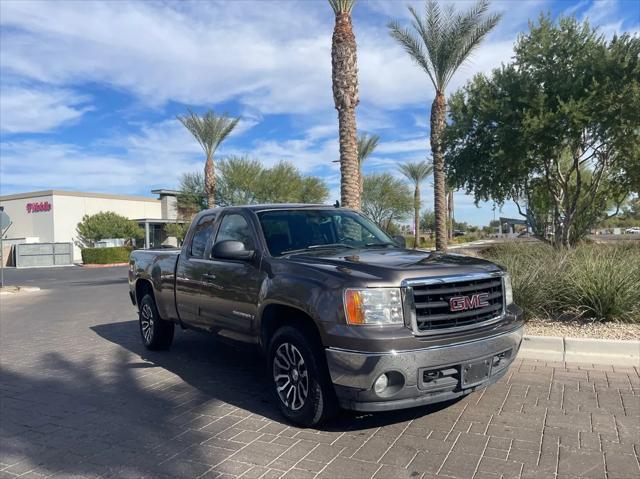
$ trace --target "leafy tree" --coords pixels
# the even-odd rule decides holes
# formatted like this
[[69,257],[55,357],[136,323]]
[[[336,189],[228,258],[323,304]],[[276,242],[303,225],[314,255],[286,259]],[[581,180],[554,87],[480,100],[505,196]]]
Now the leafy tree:
[[421,184],[433,171],[433,166],[425,161],[419,162],[408,162],[399,166],[399,169],[402,174],[413,183],[414,187],[414,248],[419,247],[420,227],[420,213],[421,205],[420,190]]
[[435,97],[431,106],[430,139],[434,170],[434,202],[436,217],[436,249],[440,251],[446,250],[447,242],[447,212],[444,163],[442,140],[445,125],[446,109],[445,90],[451,79],[460,67],[480,44],[484,38],[497,24],[502,16],[488,13],[489,0],[478,0],[467,12],[455,12],[453,6],[449,6],[442,10],[437,0],[427,0],[426,5],[425,17],[421,18],[413,7],[408,7],[413,18],[412,29],[404,28],[395,20],[388,25],[392,37],[396,39],[420,68],[424,70],[435,88]]
[[252,160],[245,157],[237,157],[233,156],[225,159],[219,162],[217,174],[217,204],[221,206],[240,205],[255,203],[258,192],[258,187],[263,168],[261,164],[258,160]]
[[335,107],[338,112],[341,183],[341,205],[359,210],[361,205],[360,182],[355,108],[359,102],[358,91],[357,62],[357,47],[352,23],[351,14],[356,0],[328,0],[335,14],[335,24],[332,39],[332,85]]
[[196,139],[203,149],[206,155],[206,159],[204,171],[204,181],[208,207],[212,209],[215,205],[215,175],[214,154],[219,145],[231,133],[238,123],[239,118],[232,118],[225,115],[217,115],[212,111],[205,112],[201,117],[189,109],[188,114],[183,116],[178,116],[178,119]]
[[183,242],[189,227],[189,224],[175,223],[166,223],[163,229],[167,236],[171,237],[175,237],[180,245]]
[[400,221],[406,218],[412,207],[413,202],[411,192],[408,186],[401,180],[394,177],[388,173],[366,175],[364,179],[363,202],[363,213],[367,216],[379,226],[387,231],[391,229],[393,222]]
[[581,239],[589,229],[603,219],[612,208],[617,209],[634,188],[632,170],[640,161],[640,131],[637,126],[640,115],[640,39],[625,34],[608,42],[585,22],[581,24],[572,18],[562,18],[557,26],[544,15],[527,35],[522,36],[516,45],[514,62],[493,71],[490,77],[479,75],[449,99],[451,122],[446,131],[447,166],[451,181],[474,195],[476,200],[514,201],[522,214],[531,222],[535,232],[557,246],[571,246]]
[[357,144],[360,185],[360,194],[362,194],[363,186],[363,175],[362,170],[363,164],[366,160],[374,151],[376,149],[380,139],[379,135],[369,135],[365,133],[358,134]]
[[423,213],[420,222],[420,226],[421,230],[427,231],[431,231],[431,232],[435,231],[435,214],[432,210],[426,209]]
[[[286,203],[290,202],[309,203],[322,203],[328,198],[328,190],[324,181],[320,178],[312,176],[305,176],[291,163],[284,161],[278,163],[271,168],[264,168],[260,162],[242,157],[229,157],[219,162],[217,176],[216,203],[221,206],[226,206],[265,203]],[[207,208],[204,192],[202,177],[201,173],[190,173],[183,175],[178,196],[178,206],[181,213],[187,217]]]
[[98,213],[93,215],[87,215],[83,216],[82,221],[78,223],[77,228],[78,238],[80,243],[85,246],[92,246],[99,241],[108,238],[122,238],[129,242],[133,240],[141,240],[144,236],[144,232],[138,224],[127,218],[114,212],[107,211]]
[[180,216],[186,218],[190,218],[200,211],[207,209],[207,196],[205,192],[205,186],[204,177],[201,172],[183,173],[180,179],[179,190],[177,197],[177,205]]

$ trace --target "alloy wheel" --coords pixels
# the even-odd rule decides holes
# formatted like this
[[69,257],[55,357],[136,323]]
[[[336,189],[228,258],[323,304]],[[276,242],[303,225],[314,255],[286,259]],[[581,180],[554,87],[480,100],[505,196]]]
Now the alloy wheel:
[[153,312],[151,308],[148,304],[143,304],[141,311],[141,327],[143,336],[147,344],[150,344],[152,341],[154,329],[154,325]]
[[292,343],[283,343],[276,349],[273,365],[273,375],[278,395],[282,402],[290,409],[296,411],[303,407],[308,396],[309,384],[308,372],[303,358],[299,350]]

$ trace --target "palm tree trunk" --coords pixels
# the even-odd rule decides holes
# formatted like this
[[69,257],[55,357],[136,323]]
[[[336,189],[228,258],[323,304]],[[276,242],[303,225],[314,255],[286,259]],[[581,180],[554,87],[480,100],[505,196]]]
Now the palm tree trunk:
[[416,184],[414,195],[414,235],[415,233],[414,242],[414,249],[418,248],[420,240],[419,222],[420,202],[420,191],[419,184]]
[[447,199],[448,203],[448,208],[447,206],[448,211],[449,233],[449,238],[451,241],[454,237],[455,222],[454,213],[454,205],[453,190],[449,190],[448,197]]
[[359,101],[357,81],[357,59],[356,52],[357,48],[350,15],[346,13],[336,14],[336,20],[332,40],[332,75],[333,93],[335,106],[338,111],[341,182],[341,202],[344,207],[360,210],[360,167],[358,159],[355,108]]
[[216,182],[214,164],[212,156],[208,156],[205,165],[204,173],[205,177],[205,187],[207,198],[207,202],[208,208],[215,208],[215,190]]
[[443,152],[441,146],[441,141],[445,123],[446,101],[443,92],[437,91],[432,105],[430,123],[431,130],[430,134],[431,148],[433,156],[434,176],[434,206],[435,218],[436,250],[441,251],[446,251],[447,247],[447,212],[445,182],[444,161]]
[[339,122],[340,167],[341,175],[341,203],[343,207],[352,208],[360,211],[360,177],[357,152],[355,113],[355,108],[340,109],[338,114]]

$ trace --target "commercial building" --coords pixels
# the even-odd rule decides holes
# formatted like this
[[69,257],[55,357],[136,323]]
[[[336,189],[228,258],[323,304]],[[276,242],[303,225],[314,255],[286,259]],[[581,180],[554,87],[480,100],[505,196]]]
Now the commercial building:
[[73,260],[78,263],[81,259],[77,226],[84,216],[109,211],[114,212],[135,221],[145,229],[145,247],[157,247],[167,240],[162,227],[167,223],[179,222],[176,198],[177,192],[170,190],[152,190],[157,197],[132,196],[55,190],[48,190],[0,196],[0,204],[11,219],[12,225],[7,231],[4,242],[9,246],[24,243],[71,243],[73,247]]

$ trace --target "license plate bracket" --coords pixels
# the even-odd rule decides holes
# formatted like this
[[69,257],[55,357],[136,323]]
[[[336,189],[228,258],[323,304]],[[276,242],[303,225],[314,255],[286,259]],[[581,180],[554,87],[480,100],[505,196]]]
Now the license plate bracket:
[[462,364],[461,368],[462,384],[463,389],[479,384],[489,379],[491,368],[491,358],[486,358],[478,361]]

